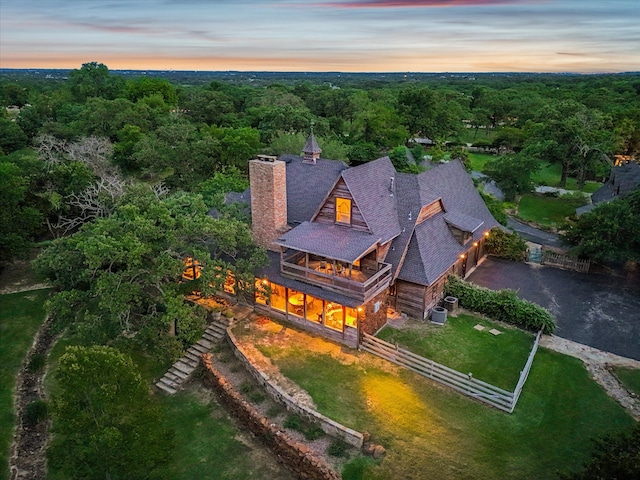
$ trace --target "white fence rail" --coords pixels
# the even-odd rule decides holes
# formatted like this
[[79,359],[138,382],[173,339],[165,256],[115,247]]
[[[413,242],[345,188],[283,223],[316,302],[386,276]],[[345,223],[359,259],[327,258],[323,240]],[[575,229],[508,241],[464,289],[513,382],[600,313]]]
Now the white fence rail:
[[511,413],[514,409],[527,378],[538,347],[541,332],[539,332],[534,343],[532,350],[521,374],[515,390],[511,392],[474,378],[471,374],[464,374],[395,345],[367,334],[363,334],[363,339],[359,348],[447,386],[463,394],[481,401],[501,410]]

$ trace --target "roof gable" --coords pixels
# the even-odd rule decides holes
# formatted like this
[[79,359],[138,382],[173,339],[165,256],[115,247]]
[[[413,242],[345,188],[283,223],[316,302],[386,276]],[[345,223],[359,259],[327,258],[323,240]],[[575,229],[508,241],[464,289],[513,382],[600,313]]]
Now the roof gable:
[[343,171],[342,177],[371,233],[380,237],[381,243],[385,243],[400,234],[401,228],[398,219],[395,182],[396,171],[388,157],[383,157]]

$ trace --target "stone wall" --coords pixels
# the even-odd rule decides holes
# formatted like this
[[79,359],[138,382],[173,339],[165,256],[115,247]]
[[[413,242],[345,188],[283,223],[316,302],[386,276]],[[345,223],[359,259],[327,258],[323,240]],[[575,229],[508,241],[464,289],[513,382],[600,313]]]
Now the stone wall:
[[[364,311],[361,316],[360,325],[360,332],[374,335],[378,330],[384,326],[387,320],[387,307],[386,303],[388,295],[388,291],[386,289],[364,305]],[[378,309],[376,312],[376,304]]]
[[235,391],[233,387],[212,364],[210,354],[203,354],[202,358],[207,374],[207,379],[211,387],[215,389],[221,401],[230,412],[247,428],[259,438],[263,440],[279,461],[292,471],[299,479],[312,480],[339,480],[340,476],[321,459],[310,453],[308,447],[293,440],[282,430],[263,417]]
[[243,352],[241,347],[237,342],[231,329],[227,329],[227,338],[235,355],[254,378],[274,400],[284,405],[287,409],[301,416],[307,420],[319,426],[326,434],[341,439],[347,443],[357,448],[362,448],[364,442],[364,438],[363,434],[340,424],[312,409],[297,403],[294,398],[289,395],[273,382],[271,382],[268,376],[264,373],[260,371],[251,363]]

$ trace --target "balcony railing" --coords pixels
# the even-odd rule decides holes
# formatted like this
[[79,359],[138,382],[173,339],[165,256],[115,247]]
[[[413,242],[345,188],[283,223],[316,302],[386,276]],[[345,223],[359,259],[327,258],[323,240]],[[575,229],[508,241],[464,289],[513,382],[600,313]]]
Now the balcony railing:
[[389,286],[391,279],[391,264],[377,262],[377,271],[356,270],[344,268],[340,274],[331,269],[328,274],[328,269],[315,265],[306,266],[295,263],[283,258],[281,262],[281,273],[286,276],[336,292],[357,299],[363,303],[369,300]]

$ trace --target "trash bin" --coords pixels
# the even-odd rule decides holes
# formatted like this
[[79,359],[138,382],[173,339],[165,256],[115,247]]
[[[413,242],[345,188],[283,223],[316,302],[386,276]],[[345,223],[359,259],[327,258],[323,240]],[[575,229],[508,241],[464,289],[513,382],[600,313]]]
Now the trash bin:
[[444,308],[439,306],[435,306],[437,307],[434,307],[431,313],[431,321],[434,323],[442,325],[446,322],[447,316],[447,310]]
[[443,303],[445,308],[450,312],[454,312],[458,305],[458,297],[448,296],[444,298],[444,302]]

